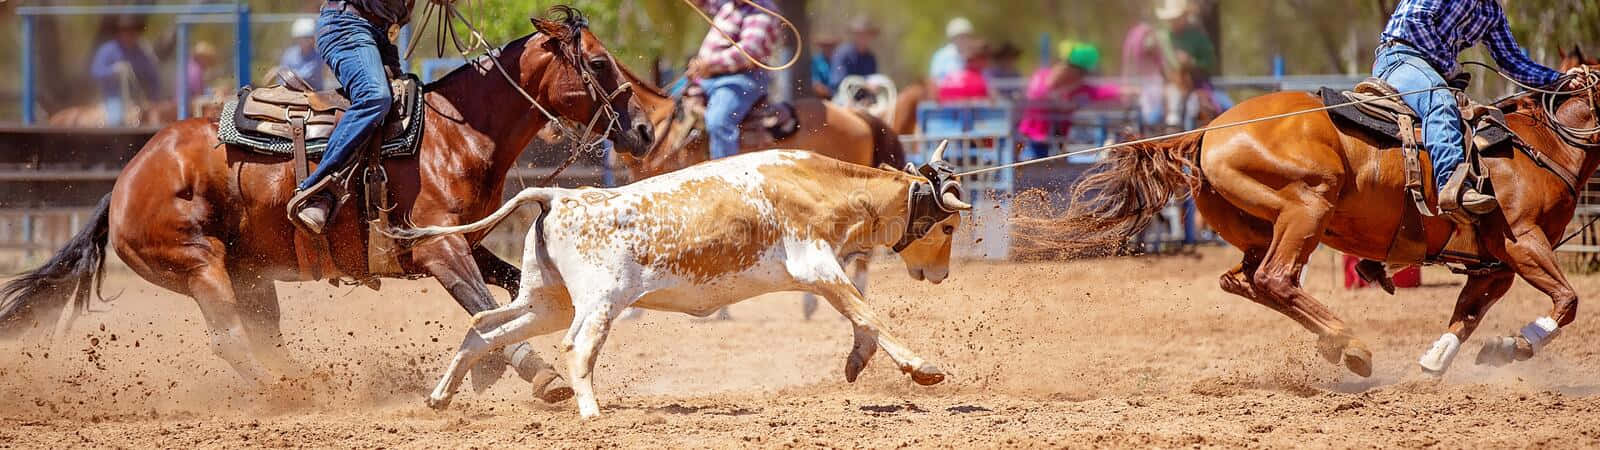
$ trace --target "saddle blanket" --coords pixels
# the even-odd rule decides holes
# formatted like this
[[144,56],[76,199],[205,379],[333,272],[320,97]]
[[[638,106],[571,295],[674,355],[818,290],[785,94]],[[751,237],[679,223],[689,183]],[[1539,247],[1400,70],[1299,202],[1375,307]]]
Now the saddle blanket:
[[[256,131],[259,127],[252,124],[260,121],[246,117],[240,112],[241,103],[251,98],[251,93],[255,88],[247,86],[241,89],[238,97],[227,102],[223,108],[217,124],[219,140],[225,144],[234,145],[263,155],[293,157],[293,141],[288,137]],[[380,155],[385,158],[400,158],[414,156],[419,148],[424,127],[424,107],[422,99],[422,88],[403,90],[405,98],[397,98],[393,106],[406,109],[394,112],[381,128],[388,128],[388,123],[401,120],[405,128],[389,134],[382,144]],[[326,148],[329,139],[325,136],[306,138],[306,152],[309,160],[317,160]]]

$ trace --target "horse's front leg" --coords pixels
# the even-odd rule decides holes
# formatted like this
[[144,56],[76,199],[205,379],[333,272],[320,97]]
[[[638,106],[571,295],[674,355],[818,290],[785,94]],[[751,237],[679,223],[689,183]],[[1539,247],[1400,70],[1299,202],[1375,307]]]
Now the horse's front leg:
[[[414,260],[425,272],[434,277],[459,305],[471,315],[499,307],[484,282],[485,278],[479,267],[479,261],[494,261],[506,266],[510,265],[480,246],[477,250],[462,236],[454,235],[427,242],[412,249]],[[559,402],[571,397],[571,390],[549,365],[535,354],[530,345],[525,342],[505,346],[502,352],[484,357],[472,369],[473,389],[479,392],[487,389],[503,375],[506,366],[509,362],[524,380],[535,382],[535,395],[548,402]],[[489,267],[496,281],[505,282],[500,276],[508,273],[506,268],[498,266]],[[510,266],[510,272],[520,274],[516,267]],[[516,282],[512,280],[510,289],[514,292]]]
[[1531,227],[1515,232],[1515,237],[1506,239],[1504,244],[1507,261],[1515,272],[1530,284],[1551,298],[1552,306],[1550,314],[1532,321],[1515,334],[1490,340],[1484,344],[1477,358],[1478,364],[1499,365],[1529,359],[1553,338],[1559,329],[1568,325],[1575,320],[1579,298],[1574,289],[1559,268],[1554,250],[1543,230]]

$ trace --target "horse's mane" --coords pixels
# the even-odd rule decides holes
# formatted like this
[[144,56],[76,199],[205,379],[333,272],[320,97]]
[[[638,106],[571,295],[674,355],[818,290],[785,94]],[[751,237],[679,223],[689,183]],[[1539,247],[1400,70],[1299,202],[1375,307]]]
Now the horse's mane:
[[[467,61],[446,74],[431,82],[426,84],[423,88],[425,92],[429,92],[452,81],[463,73],[476,73],[475,66],[471,61]],[[508,43],[499,50],[502,55],[511,52],[521,53],[517,51],[525,46],[530,39],[538,34],[534,33],[519,38]],[[473,61],[481,60],[484,58],[492,58],[488,55],[483,55]],[[499,64],[498,60],[494,64]]]
[[[589,27],[589,22],[582,12],[568,5],[556,5],[550,9],[545,17],[529,17],[536,31],[511,41],[500,49],[500,54],[513,53],[520,53],[518,50],[526,46],[529,40],[542,33],[554,40],[562,42],[575,42],[581,38],[581,31]],[[424,91],[431,91],[456,77],[474,66],[469,61],[436,80],[424,86]],[[490,57],[486,55],[478,59]]]

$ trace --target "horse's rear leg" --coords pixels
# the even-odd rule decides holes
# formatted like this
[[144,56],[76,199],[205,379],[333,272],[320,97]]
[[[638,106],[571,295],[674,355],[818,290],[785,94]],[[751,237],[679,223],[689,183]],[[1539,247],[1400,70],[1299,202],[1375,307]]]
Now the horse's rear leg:
[[1467,340],[1477,328],[1488,309],[1498,301],[1508,290],[1515,280],[1513,271],[1503,270],[1492,273],[1470,276],[1459,296],[1447,330],[1419,360],[1419,365],[1426,374],[1442,375],[1448,368],[1456,355],[1461,343]]
[[220,261],[197,267],[190,272],[187,282],[189,294],[195,299],[207,323],[211,349],[217,355],[229,363],[239,375],[255,385],[260,386],[276,381],[276,375],[255,359],[251,341],[253,333],[245,325],[246,320],[229,275]]
[[1550,315],[1539,318],[1523,327],[1519,332],[1509,336],[1492,339],[1485,343],[1477,358],[1478,364],[1499,365],[1529,359],[1554,337],[1559,329],[1570,324],[1576,317],[1578,298],[1576,293],[1557,265],[1555,253],[1543,231],[1529,226],[1504,242],[1505,256],[1515,272],[1530,284],[1551,298],[1553,306]]
[[1307,193],[1292,201],[1286,201],[1274,224],[1272,241],[1263,264],[1252,277],[1252,287],[1258,301],[1286,315],[1319,336],[1319,352],[1332,363],[1343,362],[1348,369],[1361,376],[1371,376],[1371,354],[1364,343],[1352,335],[1344,322],[1334,313],[1304,290],[1300,283],[1300,275],[1319,242],[1332,206],[1322,195]]
[[235,271],[232,275],[234,291],[238,301],[240,314],[255,355],[268,369],[281,373],[299,374],[303,372],[289,357],[282,335],[279,301],[274,282],[260,277],[255,274]]

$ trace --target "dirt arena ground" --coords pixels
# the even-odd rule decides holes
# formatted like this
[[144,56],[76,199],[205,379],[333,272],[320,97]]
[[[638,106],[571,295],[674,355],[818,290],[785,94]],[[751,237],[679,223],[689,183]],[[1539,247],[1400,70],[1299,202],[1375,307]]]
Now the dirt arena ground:
[[[911,347],[952,374],[943,385],[921,388],[896,371],[881,352],[858,384],[846,384],[841,373],[851,337],[846,323],[825,306],[814,321],[802,321],[797,295],[776,295],[734,306],[736,320],[722,322],[658,313],[620,324],[601,355],[597,380],[604,417],[579,422],[573,404],[538,405],[513,375],[485,393],[464,392],[446,412],[426,409],[421,400],[458,341],[467,318],[432,281],[390,282],[383,292],[322,284],[284,285],[285,327],[294,355],[316,374],[293,388],[265,394],[248,389],[206,348],[201,317],[193,302],[122,274],[108,282],[108,292],[125,291],[113,304],[101,304],[55,347],[19,342],[0,343],[0,447],[128,447],[235,448],[245,446],[377,447],[1132,447],[1600,447],[1600,320],[1591,308],[1535,360],[1499,370],[1472,365],[1481,337],[1508,333],[1548,310],[1546,298],[1520,282],[1440,382],[1420,376],[1413,361],[1441,333],[1459,281],[1438,269],[1425,274],[1429,286],[1389,298],[1378,291],[1334,291],[1330,255],[1319,254],[1306,285],[1348,319],[1376,354],[1376,375],[1363,380],[1316,356],[1312,337],[1283,316],[1218,290],[1215,277],[1236,260],[1232,249],[1211,248],[1194,257],[1108,259],[1040,264],[962,263],[944,286],[911,282],[897,261],[878,261],[869,299]],[[1579,293],[1600,292],[1600,277],[1577,277]],[[554,357],[558,335],[536,340],[545,357]]]

